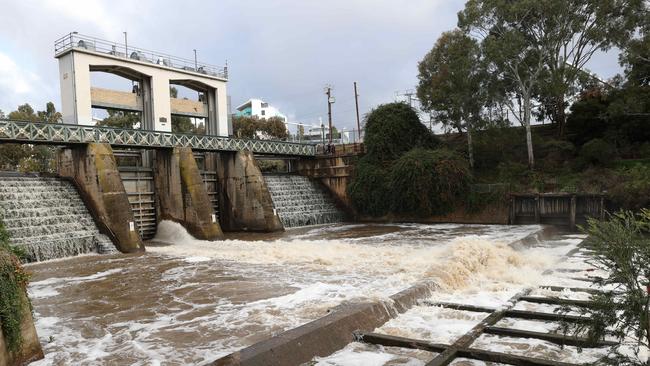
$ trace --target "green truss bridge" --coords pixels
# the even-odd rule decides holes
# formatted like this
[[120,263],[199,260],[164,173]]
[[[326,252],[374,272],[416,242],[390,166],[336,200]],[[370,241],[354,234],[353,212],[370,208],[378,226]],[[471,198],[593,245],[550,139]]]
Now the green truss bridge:
[[315,156],[316,150],[314,145],[281,141],[240,139],[220,136],[181,134],[167,132],[82,125],[23,121],[0,119],[0,143],[6,142],[36,144],[68,145],[94,143],[107,143],[116,147],[153,149],[158,148],[189,147],[196,151],[236,151],[247,150],[257,154],[293,156]]

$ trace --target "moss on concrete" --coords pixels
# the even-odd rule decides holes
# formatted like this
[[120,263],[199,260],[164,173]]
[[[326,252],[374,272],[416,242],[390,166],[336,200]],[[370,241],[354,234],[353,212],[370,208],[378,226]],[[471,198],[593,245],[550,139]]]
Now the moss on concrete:
[[138,232],[129,228],[129,222],[135,222],[130,203],[120,176],[116,161],[111,148],[108,144],[90,143],[85,146],[78,146],[62,150],[59,155],[59,174],[74,179],[75,183],[81,191],[85,203],[99,221],[100,229],[113,240],[118,250],[124,253],[131,253],[144,251],[144,246]]

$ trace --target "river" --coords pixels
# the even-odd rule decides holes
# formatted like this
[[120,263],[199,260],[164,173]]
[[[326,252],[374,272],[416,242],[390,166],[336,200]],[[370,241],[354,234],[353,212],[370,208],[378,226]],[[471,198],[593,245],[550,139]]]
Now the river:
[[176,223],[162,222],[155,241],[147,246],[147,252],[139,255],[87,255],[26,265],[33,277],[28,292],[33,304],[36,326],[46,357],[34,365],[177,365],[206,363],[241,348],[324,315],[333,307],[344,302],[387,297],[424,278],[434,278],[443,286],[442,294],[457,296],[480,289],[488,297],[508,287],[537,285],[543,277],[542,272],[554,264],[580,240],[555,241],[553,245],[511,246],[507,244],[540,230],[540,226],[503,226],[438,224],[332,225],[293,229],[277,234],[231,234],[224,241],[210,242],[195,240]]

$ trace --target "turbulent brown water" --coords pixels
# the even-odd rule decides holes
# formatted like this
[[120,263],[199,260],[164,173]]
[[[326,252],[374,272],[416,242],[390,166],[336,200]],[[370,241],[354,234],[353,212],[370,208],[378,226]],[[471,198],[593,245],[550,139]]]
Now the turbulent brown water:
[[473,288],[492,289],[535,283],[542,277],[541,273],[572,247],[574,241],[553,247],[513,248],[507,244],[538,230],[538,226],[427,225],[336,225],[289,230],[285,233],[238,235],[219,242],[195,241],[176,224],[164,222],[160,226],[156,244],[149,244],[147,253],[139,255],[88,255],[27,265],[33,274],[29,292],[33,303],[37,329],[47,357],[35,365],[107,364],[116,365],[167,365],[202,364],[283,331],[325,315],[329,309],[343,302],[372,298],[383,298],[401,290],[426,277],[438,279],[448,294]]

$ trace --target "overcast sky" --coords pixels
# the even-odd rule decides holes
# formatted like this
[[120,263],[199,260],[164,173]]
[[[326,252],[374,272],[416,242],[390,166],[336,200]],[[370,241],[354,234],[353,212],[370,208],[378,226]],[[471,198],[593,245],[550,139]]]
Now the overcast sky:
[[[395,92],[415,88],[418,63],[442,32],[451,29],[456,25],[456,13],[463,8],[464,0],[411,0],[403,2],[380,0],[292,0],[263,1],[241,0],[203,1],[103,0],[66,1],[0,0],[2,11],[0,26],[0,109],[7,112],[26,102],[41,110],[48,100],[60,106],[57,60],[53,58],[53,43],[59,37],[72,31],[101,38],[122,42],[124,30],[128,32],[128,44],[193,59],[193,49],[197,49],[199,61],[220,65],[228,61],[229,73],[228,93],[232,98],[233,108],[251,97],[261,98],[276,106],[293,121],[316,124],[319,117],[328,120],[324,85],[331,84],[336,101],[333,107],[335,126],[351,128],[355,125],[353,81],[358,82],[362,115],[378,104],[395,100]],[[616,53],[597,55],[589,65],[590,69],[605,79],[619,72]]]

